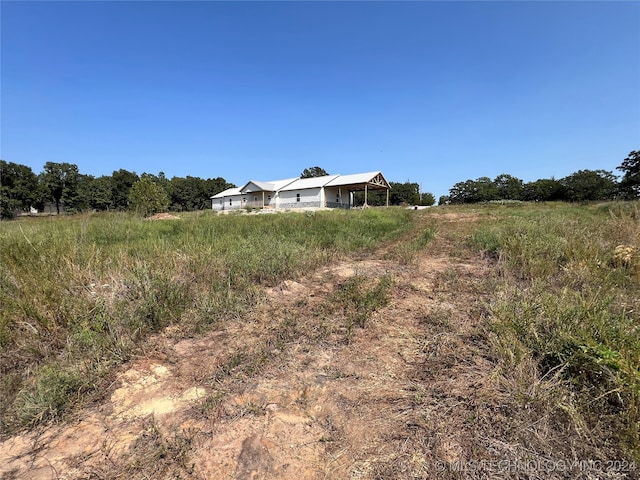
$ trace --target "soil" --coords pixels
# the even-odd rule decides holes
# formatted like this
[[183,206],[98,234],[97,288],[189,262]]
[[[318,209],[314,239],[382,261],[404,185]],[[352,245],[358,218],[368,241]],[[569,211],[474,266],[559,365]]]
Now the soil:
[[[472,216],[451,217],[441,216],[436,239],[408,263],[399,260],[392,244],[367,255],[336,264],[302,278],[288,280],[266,292],[266,300],[243,318],[232,318],[198,338],[182,338],[179,324],[150,340],[146,353],[125,365],[102,401],[78,412],[75,420],[24,433],[0,443],[0,477],[6,479],[160,478],[235,479],[369,479],[461,478],[442,465],[493,454],[510,457],[516,447],[505,442],[498,427],[504,416],[493,376],[495,366],[486,342],[483,307],[491,266],[479,257],[462,254],[452,240],[460,228],[475,221]],[[356,274],[374,280],[386,275],[393,279],[390,302],[372,314],[364,328],[355,328],[349,335],[332,323],[344,321],[330,307],[335,289]]]
[[181,219],[177,216],[167,213],[159,213],[153,215],[146,218],[146,220],[178,220]]

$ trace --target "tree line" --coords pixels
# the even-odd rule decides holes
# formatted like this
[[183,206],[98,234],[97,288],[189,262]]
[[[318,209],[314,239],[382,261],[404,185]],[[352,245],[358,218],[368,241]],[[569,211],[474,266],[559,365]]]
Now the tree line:
[[144,213],[148,213],[148,204],[165,210],[178,211],[189,211],[210,208],[210,196],[235,186],[221,177],[204,179],[191,176],[166,178],[162,171],[157,175],[145,173],[140,175],[125,169],[119,169],[111,174],[97,177],[80,173],[76,164],[47,162],[40,174],[35,174],[30,167],[6,161],[0,159],[0,217],[4,219],[14,217],[19,211],[28,211],[32,208],[42,211],[46,209],[54,213],[74,213],[83,211],[134,210],[145,209]]
[[620,199],[635,199],[640,198],[640,150],[631,152],[617,169],[624,173],[620,180],[612,172],[604,170],[580,170],[560,179],[551,178],[538,180],[526,183],[519,179],[507,174],[502,174],[493,179],[486,177],[456,183],[449,191],[449,195],[440,197],[438,204],[451,204],[474,203],[503,200],[526,201],[561,201],[578,202]]
[[[147,215],[162,211],[190,211],[210,208],[210,196],[236,186],[220,177],[205,179],[191,176],[167,178],[162,171],[157,175],[146,173],[140,175],[122,168],[109,175],[96,177],[80,173],[77,164],[47,162],[40,174],[35,174],[30,167],[0,160],[0,218],[8,219],[23,211],[29,212],[31,208],[56,214],[89,211],[132,210],[142,215]],[[429,193],[419,194],[419,184],[408,182],[402,183],[391,182],[390,205],[413,204],[433,205],[436,199]],[[369,205],[385,205],[386,194],[370,192],[368,200]],[[326,171],[318,166],[302,171],[301,178],[328,175]],[[360,192],[355,195],[362,203],[364,194]]]

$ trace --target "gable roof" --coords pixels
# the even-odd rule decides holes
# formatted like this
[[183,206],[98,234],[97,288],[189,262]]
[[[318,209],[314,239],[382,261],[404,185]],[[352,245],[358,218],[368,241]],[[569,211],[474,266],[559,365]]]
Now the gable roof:
[[[297,178],[292,178],[288,179],[278,180],[268,182],[251,180],[244,185],[244,186],[240,188],[241,193],[251,193],[261,191],[275,192],[280,190],[284,187],[297,180],[300,180]],[[255,186],[252,189],[251,185]]]
[[251,180],[239,189],[243,193],[250,193],[260,191],[274,191],[274,187],[273,183],[269,182],[255,181]]
[[227,196],[241,195],[241,193],[240,188],[236,187],[234,187],[225,190],[217,194],[210,197],[211,199],[229,197]]
[[373,189],[383,189],[390,188],[390,186],[380,171],[375,172],[346,175],[341,175],[329,182],[326,186],[341,186],[352,185],[364,188],[364,184]]

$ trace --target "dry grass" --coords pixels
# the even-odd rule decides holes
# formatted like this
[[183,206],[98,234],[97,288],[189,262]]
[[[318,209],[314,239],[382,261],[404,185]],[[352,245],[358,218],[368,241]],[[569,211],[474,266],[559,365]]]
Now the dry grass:
[[411,216],[401,210],[371,210],[348,212],[324,212],[268,216],[217,216],[210,212],[183,216],[180,222],[159,221],[149,222],[132,216],[109,214],[40,219],[4,223],[0,235],[0,343],[0,433],[60,418],[70,406],[99,395],[101,384],[116,366],[128,360],[149,336],[175,324],[179,324],[186,333],[204,330],[255,305],[265,287],[314,269],[350,252],[369,248],[400,233],[410,225]]
[[[146,353],[131,360],[118,378],[140,394],[139,402],[174,405],[170,414],[136,415],[134,406],[118,405],[119,394],[86,417],[99,426],[110,425],[105,441],[119,446],[106,455],[95,448],[76,471],[66,468],[69,478],[119,478],[366,478],[370,479],[459,478],[636,478],[631,462],[638,451],[632,432],[634,420],[634,373],[638,369],[637,320],[637,278],[632,270],[613,261],[615,245],[638,243],[637,207],[631,204],[599,206],[536,205],[438,208],[413,214],[413,227],[402,238],[300,275],[285,274],[286,282],[263,278],[260,291],[249,299],[251,308],[234,308],[210,323],[187,321],[190,314],[212,309],[206,288],[180,320],[147,339]],[[45,458],[60,458],[54,439],[89,428],[83,422],[51,433],[39,454]],[[206,393],[189,403],[176,402],[196,387]],[[156,364],[165,366],[166,376],[153,375]],[[572,338],[578,349],[565,349]],[[607,461],[621,460],[607,471]]]

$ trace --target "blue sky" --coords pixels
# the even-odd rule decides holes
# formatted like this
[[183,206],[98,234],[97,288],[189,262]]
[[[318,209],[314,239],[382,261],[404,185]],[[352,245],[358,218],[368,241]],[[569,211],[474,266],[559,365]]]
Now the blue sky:
[[640,150],[640,2],[91,2],[17,2],[1,1],[1,78],[0,158],[31,167],[38,174],[47,161],[76,163],[81,173],[99,176],[121,169],[173,176],[223,177],[232,183],[293,177],[309,166],[319,166],[331,173],[352,173],[381,170],[389,181],[421,183],[423,190],[442,196],[458,181],[508,173],[526,181],[567,175],[581,169],[614,170],[631,150]]

